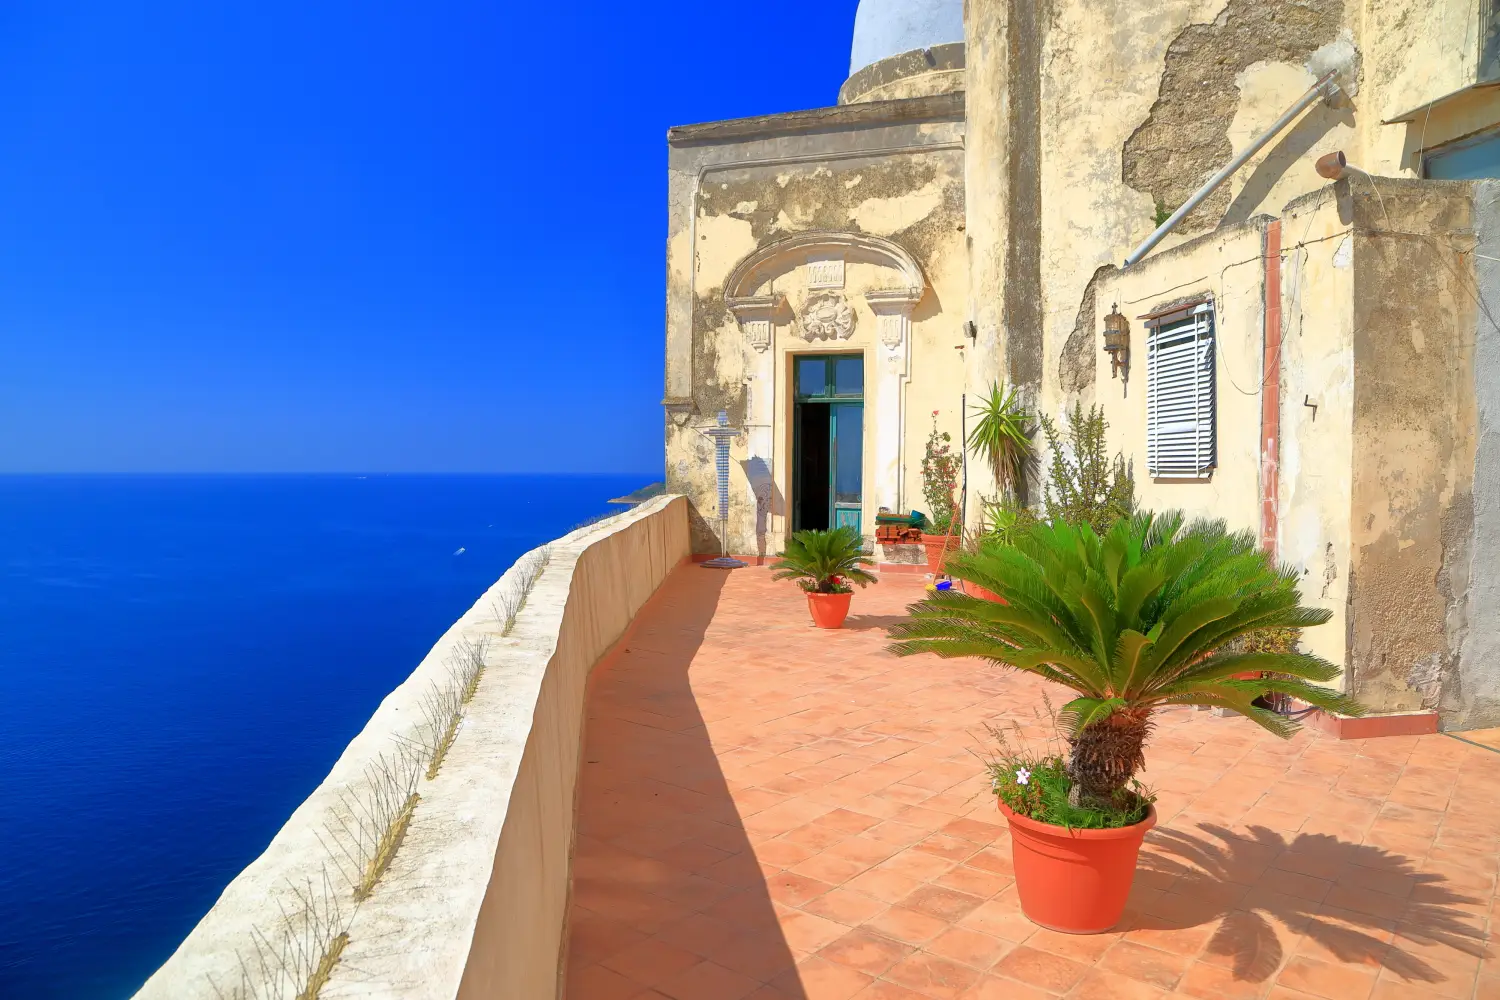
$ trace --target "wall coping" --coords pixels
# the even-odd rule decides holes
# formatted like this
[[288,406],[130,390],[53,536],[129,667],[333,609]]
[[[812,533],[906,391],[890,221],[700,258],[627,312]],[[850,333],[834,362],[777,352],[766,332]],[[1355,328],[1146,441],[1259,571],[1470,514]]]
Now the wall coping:
[[[283,909],[297,906],[292,886],[319,886],[330,874],[346,905],[349,941],[320,996],[430,1000],[451,1000],[459,994],[515,785],[535,720],[534,710],[558,642],[578,561],[592,546],[667,511],[681,497],[665,495],[566,534],[549,545],[550,560],[508,636],[503,638],[495,607],[533,549],[502,575],[442,636],[403,683],[387,695],[320,784],[292,814],[262,854],[230,882],[211,909],[136,995],[137,1000],[277,996],[233,989],[241,982],[240,962],[252,963],[254,934],[273,935]],[[329,860],[327,823],[343,797],[359,786],[368,765],[410,731],[424,694],[445,678],[450,659],[468,643],[486,641],[485,672],[436,778],[418,783],[421,798],[394,859],[368,899],[356,905]]]

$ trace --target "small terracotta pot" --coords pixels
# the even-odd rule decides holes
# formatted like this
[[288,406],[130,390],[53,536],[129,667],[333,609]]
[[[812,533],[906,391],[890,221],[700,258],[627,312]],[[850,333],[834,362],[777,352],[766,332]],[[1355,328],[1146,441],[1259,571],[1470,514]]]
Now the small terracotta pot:
[[935,576],[941,572],[945,555],[950,552],[958,551],[960,541],[956,535],[935,535],[923,533],[922,541],[925,551],[928,570]]
[[962,581],[963,591],[970,596],[980,599],[1004,605],[1009,603],[1004,598],[975,583],[968,581]]
[[1002,801],[997,801],[1010,826],[1017,893],[1024,914],[1037,925],[1063,933],[1084,934],[1102,933],[1114,927],[1123,915],[1144,834],[1155,825],[1157,817],[1153,806],[1142,821],[1129,827],[1110,829],[1073,829],[1039,822],[1013,813]]
[[825,593],[806,592],[811,616],[816,627],[827,629],[837,629],[841,628],[849,612],[853,593]]

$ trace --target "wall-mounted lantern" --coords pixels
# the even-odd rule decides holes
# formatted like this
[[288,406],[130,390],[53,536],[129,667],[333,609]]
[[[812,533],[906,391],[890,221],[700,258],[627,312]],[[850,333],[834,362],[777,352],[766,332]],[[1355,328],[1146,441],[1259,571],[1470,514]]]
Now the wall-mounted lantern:
[[1112,377],[1121,377],[1128,382],[1129,352],[1129,325],[1127,319],[1118,312],[1117,304],[1112,307],[1112,312],[1105,318],[1104,351],[1111,353]]

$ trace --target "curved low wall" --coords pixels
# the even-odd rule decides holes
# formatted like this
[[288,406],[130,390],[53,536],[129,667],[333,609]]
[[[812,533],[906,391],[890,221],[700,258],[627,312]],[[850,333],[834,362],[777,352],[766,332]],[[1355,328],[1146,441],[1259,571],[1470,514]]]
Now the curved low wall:
[[[345,943],[319,996],[431,1000],[551,1000],[556,996],[565,930],[576,785],[588,675],[672,569],[690,554],[686,500],[669,495],[569,534],[549,545],[550,560],[508,635],[503,635],[494,609],[519,570],[514,566],[442,638],[407,680],[386,698],[319,787],[299,807],[262,855],[233,880],[210,911],[137,995],[138,1000],[198,998],[256,1000],[297,995],[257,970],[271,952],[294,945],[286,918],[312,894],[332,892]],[[407,738],[427,691],[444,681],[451,658],[482,642],[486,669],[436,777],[419,781],[419,800],[392,861],[368,899],[357,904],[330,851],[338,815],[365,780],[371,764]]]

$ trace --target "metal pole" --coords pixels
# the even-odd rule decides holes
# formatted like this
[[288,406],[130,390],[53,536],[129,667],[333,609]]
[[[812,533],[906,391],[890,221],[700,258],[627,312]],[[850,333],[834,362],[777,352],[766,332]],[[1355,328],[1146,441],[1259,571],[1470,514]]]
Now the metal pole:
[[1326,74],[1266,131],[1206,182],[1142,243],[1125,259],[1123,267],[1128,268],[1140,260],[1163,239],[1192,211],[1304,110],[1321,97],[1334,81],[1336,70]]
[[962,462],[961,469],[962,473],[960,511],[960,524],[962,524],[967,515],[967,457],[966,416],[967,412],[966,401],[966,393],[961,393],[961,448]]

